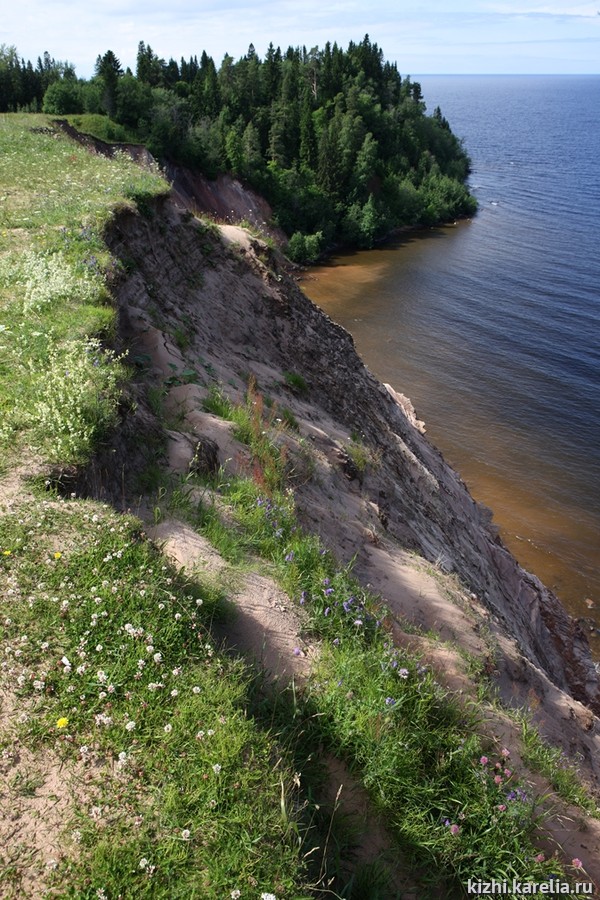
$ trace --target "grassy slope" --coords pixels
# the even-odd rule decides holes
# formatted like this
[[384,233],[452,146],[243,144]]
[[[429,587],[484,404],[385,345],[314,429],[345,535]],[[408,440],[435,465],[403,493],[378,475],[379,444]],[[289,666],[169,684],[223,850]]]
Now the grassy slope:
[[[85,783],[65,807],[65,836],[55,865],[38,877],[58,896],[159,897],[260,897],[263,892],[282,898],[309,896],[301,835],[311,811],[294,775],[295,729],[265,728],[256,707],[248,671],[213,648],[208,629],[220,602],[211,588],[182,580],[144,539],[138,523],[93,503],[17,493],[0,518],[1,643],[4,651],[3,684],[20,708],[3,727],[1,735],[10,794],[20,795],[11,767],[18,748],[28,748],[43,769],[44,754],[54,754]],[[236,554],[261,553],[291,595],[302,599],[323,650],[318,673],[292,711],[315,748],[321,741],[342,752],[358,770],[400,841],[419,866],[459,884],[469,877],[540,877],[558,868],[541,861],[531,839],[536,808],[500,749],[481,744],[475,716],[455,704],[420,660],[398,655],[381,623],[385,614],[311,537],[298,529],[277,450],[252,404],[235,412],[240,431],[262,469],[261,488],[250,480],[218,486],[238,521]],[[0,353],[1,441],[8,475],[25,452],[41,462],[83,463],[115,417],[123,365],[98,341],[115,327],[109,288],[114,272],[101,236],[116,208],[165,193],[166,186],[156,174],[142,172],[124,158],[111,161],[91,156],[50,130],[44,117],[0,116],[0,189],[3,197],[0,254]],[[2,886],[17,895],[26,866],[19,849],[5,844]],[[226,534],[211,512],[198,523],[217,544]]]
[[[0,577],[3,599],[0,639],[9,662],[2,674],[7,690],[16,693],[20,715],[4,725],[1,741],[8,759],[19,745],[35,751],[42,770],[45,752],[57,753],[66,766],[81,766],[91,785],[68,806],[65,844],[51,878],[60,896],[108,896],[221,897],[233,889],[276,890],[282,896],[295,896],[303,871],[293,830],[283,815],[288,795],[294,792],[292,776],[275,741],[246,714],[250,682],[242,667],[216,653],[206,631],[215,606],[207,589],[181,582],[140,534],[139,524],[86,502],[52,502],[19,493],[0,520]],[[97,339],[114,329],[115,314],[107,288],[112,266],[101,237],[116,208],[165,193],[167,186],[157,174],[142,171],[125,158],[112,161],[92,156],[51,130],[45,117],[1,117],[0,190],[4,196],[0,253],[2,309],[0,340],[1,434],[5,473],[20,462],[22,454],[63,464],[84,461],[115,418],[122,367]],[[1,890],[18,892],[24,870],[20,848],[7,842],[2,851]]]

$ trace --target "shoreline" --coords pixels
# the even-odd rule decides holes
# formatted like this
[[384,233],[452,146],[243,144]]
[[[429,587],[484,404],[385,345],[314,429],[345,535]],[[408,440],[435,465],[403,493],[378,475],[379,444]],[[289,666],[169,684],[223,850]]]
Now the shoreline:
[[[391,258],[387,251],[395,249],[388,246],[379,250],[364,251],[364,256],[340,254],[342,264],[336,266],[335,260],[307,271],[300,280],[301,287],[325,312],[356,336],[361,356],[381,380],[391,382],[396,389],[408,394],[426,424],[431,437],[468,483],[476,498],[494,510],[497,524],[511,549],[527,568],[537,573],[545,583],[553,584],[563,603],[582,623],[593,643],[595,658],[600,659],[600,621],[591,620],[597,605],[591,573],[587,574],[574,569],[574,563],[560,551],[565,540],[560,535],[570,535],[574,528],[588,528],[587,544],[594,541],[593,525],[585,526],[585,516],[574,517],[571,510],[554,511],[551,517],[543,512],[550,500],[541,503],[541,497],[526,496],[515,506],[518,495],[514,472],[501,477],[496,468],[491,468],[481,453],[481,440],[477,440],[475,426],[469,422],[471,438],[464,445],[452,439],[453,432],[446,421],[440,422],[429,411],[423,395],[432,391],[433,385],[421,386],[421,397],[415,401],[413,388],[415,384],[411,378],[393,378],[391,362],[382,367],[381,349],[386,347],[383,334],[377,339],[380,327],[377,323],[385,306],[376,303],[372,326],[365,311],[365,301],[361,298],[370,296],[370,291],[376,292],[383,265],[385,273]],[[485,428],[488,453],[499,453],[493,445],[493,428],[489,422]],[[561,531],[557,532],[556,518],[563,515]],[[506,510],[507,503],[513,503],[513,510]],[[413,371],[413,377],[420,378],[419,373]],[[560,594],[567,587],[567,597]],[[465,415],[470,418],[471,413],[465,409]]]

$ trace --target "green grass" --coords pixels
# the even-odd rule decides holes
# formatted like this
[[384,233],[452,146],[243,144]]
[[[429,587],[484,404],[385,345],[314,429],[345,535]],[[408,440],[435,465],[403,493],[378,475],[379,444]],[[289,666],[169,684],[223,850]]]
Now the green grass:
[[283,374],[286,385],[295,392],[301,395],[307,394],[309,389],[308,385],[303,376],[298,373],[286,371]]
[[105,348],[115,329],[115,311],[109,287],[116,269],[103,240],[104,231],[117,208],[147,201],[169,190],[161,176],[138,167],[124,154],[112,160],[94,156],[53,129],[47,116],[1,115],[0,122],[0,328],[0,449],[7,454],[29,445],[45,460],[67,464],[86,460],[116,419],[120,384],[126,374],[121,360]]
[[113,121],[108,116],[97,114],[78,114],[76,115],[70,115],[66,117],[70,124],[82,133],[87,134],[109,143],[139,143],[139,137],[135,131]]
[[[428,871],[432,884],[452,883],[458,891],[470,878],[542,880],[561,870],[560,860],[546,861],[534,842],[542,821],[539,799],[510,761],[510,748],[496,747],[481,737],[476,703],[460,702],[443,689],[422,660],[395,648],[387,632],[386,613],[379,601],[356,582],[349,567],[341,568],[317,538],[298,527],[292,491],[285,489],[284,466],[275,464],[269,434],[271,410],[262,419],[261,441],[257,441],[258,426],[240,435],[254,453],[254,478],[223,478],[215,486],[229,507],[237,525],[224,528],[214,507],[200,509],[200,526],[230,559],[242,559],[245,553],[262,557],[282,586],[302,606],[307,619],[308,637],[321,643],[321,658],[306,695],[301,698],[302,714],[331,752],[343,755],[362,780],[402,848],[419,871]],[[237,408],[221,395],[218,404],[229,420],[248,414],[248,403]],[[281,472],[280,487],[270,488],[261,466]],[[255,393],[251,399],[251,410],[265,412]]]
[[86,773],[99,773],[66,828],[65,855],[55,874],[57,883],[74,885],[64,896],[93,896],[101,888],[111,897],[226,898],[233,889],[273,892],[280,898],[300,896],[303,867],[298,827],[289,810],[298,804],[298,788],[284,748],[248,713],[253,679],[238,660],[223,656],[213,644],[208,630],[221,602],[214,590],[178,577],[141,533],[138,522],[91,503],[36,501],[0,519],[0,584],[2,589],[0,642],[11,666],[5,676],[19,698],[18,740],[34,750],[52,749],[66,762],[77,760]]
[[376,454],[361,441],[357,438],[353,438],[344,445],[344,449],[359,475],[362,478],[366,472],[369,465],[376,467],[380,464],[380,460]]
[[521,728],[524,762],[534,770],[539,772],[546,777],[558,795],[567,801],[579,807],[595,817],[600,819],[600,809],[597,803],[582,785],[576,768],[559,748],[553,747],[541,737],[537,729],[531,722],[528,716],[523,713],[518,716]]
[[[541,860],[534,838],[542,821],[538,799],[510,762],[510,748],[497,748],[480,736],[476,703],[470,709],[443,690],[424,661],[394,647],[386,629],[385,614],[375,598],[360,588],[348,568],[342,570],[315,537],[303,533],[296,523],[292,496],[288,493],[265,494],[263,489],[248,479],[230,480],[221,486],[222,496],[232,505],[239,531],[227,530],[227,541],[241,552],[259,554],[270,563],[281,584],[300,602],[308,617],[308,635],[322,645],[321,659],[302,704],[302,715],[318,730],[318,738],[334,753],[344,756],[362,780],[402,848],[419,871],[426,870],[434,883],[451,882],[458,890],[469,878],[543,880],[561,869],[559,860]],[[207,532],[218,544],[218,534]],[[222,548],[232,556],[232,547]]]

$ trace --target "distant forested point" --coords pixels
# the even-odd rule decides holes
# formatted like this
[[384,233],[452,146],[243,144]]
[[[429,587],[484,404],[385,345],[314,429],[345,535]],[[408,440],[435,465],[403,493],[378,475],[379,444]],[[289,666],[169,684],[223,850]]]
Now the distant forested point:
[[278,224],[289,237],[288,254],[299,262],[311,262],[334,243],[367,248],[399,226],[437,224],[473,214],[477,204],[465,185],[471,163],[460,140],[454,135],[439,108],[428,116],[419,83],[399,74],[396,64],[385,61],[382,50],[366,36],[360,43],[351,42],[346,50],[328,42],[323,49],[290,47],[284,52],[270,44],[263,60],[251,44],[245,56],[236,61],[226,53],[218,68],[207,53],[178,61],[161,59],[143,40],[138,46],[136,71],[125,70],[111,49],[97,57],[93,78],[77,79],[73,65],[55,60],[46,52],[33,64],[19,58],[15,47],[0,46],[0,111],[42,111],[56,116],[96,116],[94,130],[106,139],[143,142],[156,157],[198,169],[211,178],[226,171],[244,180],[270,200]]

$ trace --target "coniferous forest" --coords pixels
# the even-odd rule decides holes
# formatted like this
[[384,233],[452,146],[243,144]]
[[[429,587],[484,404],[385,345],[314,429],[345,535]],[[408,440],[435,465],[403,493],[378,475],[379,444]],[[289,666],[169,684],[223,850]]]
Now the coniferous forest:
[[346,50],[328,42],[323,49],[290,47],[284,52],[271,44],[263,60],[252,45],[239,61],[226,54],[218,68],[210,55],[165,61],[143,42],[139,42],[135,72],[125,69],[111,50],[97,57],[93,78],[79,80],[72,65],[55,60],[46,52],[35,65],[20,58],[15,48],[0,47],[0,112],[39,111],[64,117],[106,139],[143,142],[156,157],[192,167],[211,177],[226,171],[244,180],[271,201],[278,225],[289,235],[289,256],[300,262],[312,261],[333,242],[366,248],[399,226],[436,224],[474,213],[477,204],[465,185],[470,159],[439,109],[428,115],[419,83],[400,75],[396,64],[385,61],[382,50],[366,36],[359,44],[351,42]]

